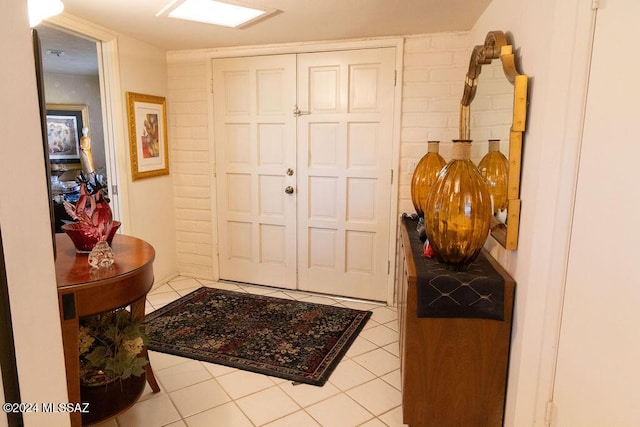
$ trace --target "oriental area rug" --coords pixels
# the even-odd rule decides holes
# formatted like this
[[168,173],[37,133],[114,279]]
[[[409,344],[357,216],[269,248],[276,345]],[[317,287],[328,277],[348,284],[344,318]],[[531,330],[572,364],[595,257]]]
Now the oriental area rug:
[[373,313],[367,311],[210,288],[200,288],[195,291],[149,314],[145,322],[145,331],[149,338],[148,349],[189,358],[228,366],[303,383],[320,386],[324,384]]

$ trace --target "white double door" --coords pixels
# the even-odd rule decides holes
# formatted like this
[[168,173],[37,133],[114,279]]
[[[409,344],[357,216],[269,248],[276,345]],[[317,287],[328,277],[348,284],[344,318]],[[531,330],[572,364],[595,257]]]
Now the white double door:
[[395,70],[395,48],[219,59],[213,60],[215,144],[216,148],[219,257],[220,278],[224,279],[287,288],[376,300],[386,300],[388,295],[392,164],[392,138]]

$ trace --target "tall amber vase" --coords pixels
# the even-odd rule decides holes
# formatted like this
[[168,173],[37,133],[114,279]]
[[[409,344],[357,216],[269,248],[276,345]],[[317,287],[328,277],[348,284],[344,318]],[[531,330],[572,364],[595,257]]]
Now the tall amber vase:
[[411,194],[412,202],[417,214],[422,217],[427,197],[432,186],[435,182],[439,173],[446,164],[445,160],[439,153],[439,141],[428,141],[427,148],[427,152],[420,160],[416,166],[412,177],[411,186]]
[[491,207],[490,196],[485,182],[477,168],[470,159],[471,140],[454,140],[452,160],[448,163],[439,175],[430,192],[425,206],[424,217],[427,237],[437,259],[450,270],[465,271],[479,254],[488,236],[491,218]]
[[492,213],[494,214],[503,211],[507,208],[507,190],[508,168],[508,160],[500,151],[500,140],[489,140],[489,146],[488,153],[482,159],[478,165],[479,170],[481,175],[486,181],[492,203]]

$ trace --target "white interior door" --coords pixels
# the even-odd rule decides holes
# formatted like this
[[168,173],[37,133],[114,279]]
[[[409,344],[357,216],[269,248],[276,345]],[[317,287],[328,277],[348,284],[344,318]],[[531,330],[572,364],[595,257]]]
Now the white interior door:
[[292,113],[295,100],[295,54],[259,57],[220,59],[214,61],[214,113],[217,172],[219,259],[220,277],[225,279],[294,289],[296,285],[296,255],[295,194],[285,194],[286,186],[295,187],[295,175],[287,175],[288,169],[295,170],[296,153],[295,140],[295,119]]
[[376,300],[387,300],[389,265],[388,255],[389,241],[393,112],[395,69],[395,48],[305,54],[298,57],[298,108],[309,113],[298,118],[298,253],[299,289]]
[[605,426],[628,427],[640,425],[640,390],[637,382],[640,377],[640,327],[638,264],[640,233],[638,214],[640,207],[640,187],[638,183],[638,163],[640,148],[635,138],[638,116],[637,100],[640,96],[640,87],[630,82],[640,73],[640,58],[633,53],[637,44],[637,18],[640,14],[640,3],[636,0],[620,0],[613,2],[603,2],[597,12],[597,17],[576,196],[554,391],[554,426]]
[[[214,59],[214,119],[217,168],[217,187],[220,278],[224,279],[376,300],[386,300],[388,295],[393,113],[395,69],[395,48],[222,59]],[[297,104],[302,113],[293,115]]]

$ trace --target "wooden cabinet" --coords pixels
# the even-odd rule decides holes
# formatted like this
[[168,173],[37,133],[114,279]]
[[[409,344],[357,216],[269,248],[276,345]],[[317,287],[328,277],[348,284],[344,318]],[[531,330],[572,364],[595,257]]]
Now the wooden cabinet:
[[397,256],[396,300],[398,305],[403,407],[403,422],[413,427],[425,426],[442,427],[487,427],[503,425],[515,282],[484,250],[482,256],[487,257],[491,267],[504,278],[504,297],[503,320],[476,318],[447,318],[417,317],[417,279],[415,257],[416,245],[421,247],[421,242],[408,233],[416,233],[414,222],[404,218],[400,227]]

